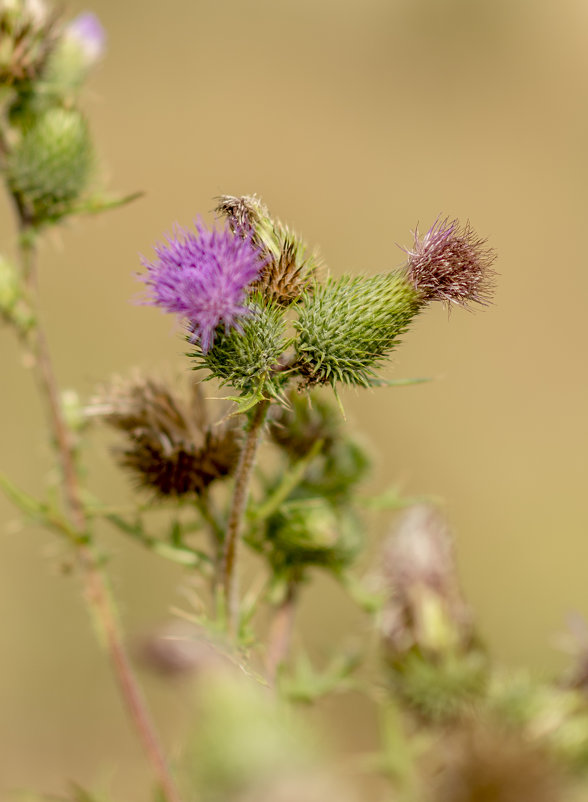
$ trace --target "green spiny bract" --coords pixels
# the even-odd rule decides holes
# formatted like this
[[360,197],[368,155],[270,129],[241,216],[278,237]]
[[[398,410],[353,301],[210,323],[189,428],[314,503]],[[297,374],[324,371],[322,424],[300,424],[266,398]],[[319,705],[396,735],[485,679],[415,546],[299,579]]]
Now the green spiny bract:
[[408,327],[421,305],[420,297],[402,273],[387,273],[369,277],[344,277],[330,280],[323,286],[315,287],[312,294],[306,292],[299,304],[299,316],[294,325],[299,335],[296,342],[297,359],[296,368],[309,385],[341,382],[345,384],[369,386],[377,382],[375,370],[386,358],[399,342],[399,337]]
[[194,385],[188,398],[184,398],[160,379],[138,376],[124,380],[115,380],[97,396],[87,410],[87,414],[99,417],[109,426],[124,435],[124,445],[115,451],[118,463],[135,477],[138,487],[153,491],[159,496],[180,498],[192,494],[201,495],[215,481],[231,475],[236,467],[239,451],[239,438],[235,426],[228,423],[221,426],[209,423],[205,401],[199,384]]
[[190,354],[197,360],[196,369],[207,368],[210,372],[211,376],[219,380],[222,386],[231,386],[244,398],[253,400],[268,397],[278,398],[287,375],[276,370],[280,359],[286,348],[285,327],[282,311],[274,305],[262,306],[258,303],[261,299],[257,296],[253,296],[250,305],[253,313],[241,322],[242,332],[233,329],[227,333],[222,325],[217,328],[213,347],[204,354],[200,349]]
[[24,219],[34,225],[56,222],[71,212],[86,190],[91,179],[95,163],[94,154],[86,122],[78,111],[61,108],[51,108],[40,115],[8,156],[6,166],[8,185],[18,204]]

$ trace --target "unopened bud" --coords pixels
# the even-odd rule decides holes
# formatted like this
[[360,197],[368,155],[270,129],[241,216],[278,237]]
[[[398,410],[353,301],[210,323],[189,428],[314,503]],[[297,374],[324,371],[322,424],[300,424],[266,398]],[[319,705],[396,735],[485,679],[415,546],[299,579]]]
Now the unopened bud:
[[81,114],[75,110],[51,108],[40,115],[31,128],[24,133],[21,140],[9,154],[6,168],[9,187],[28,221],[36,225],[55,222],[71,212],[88,187],[94,169],[94,154],[86,122]]
[[94,14],[87,12],[79,15],[66,26],[48,62],[47,68],[46,79],[52,91],[60,95],[65,95],[79,88],[92,68],[102,57],[105,49],[106,37],[105,31],[99,20]]
[[424,505],[411,508],[405,513],[387,546],[384,556],[386,579],[391,595],[383,617],[382,628],[386,646],[390,653],[399,655],[417,646],[426,653],[435,654],[450,648],[466,645],[472,637],[472,622],[470,613],[461,596],[458,583],[450,534],[445,523],[434,509]]

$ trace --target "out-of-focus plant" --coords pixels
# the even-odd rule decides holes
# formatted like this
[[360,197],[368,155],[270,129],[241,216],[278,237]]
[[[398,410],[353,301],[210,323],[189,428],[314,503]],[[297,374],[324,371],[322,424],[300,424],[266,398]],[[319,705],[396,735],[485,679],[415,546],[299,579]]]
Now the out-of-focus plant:
[[[145,303],[179,316],[185,328],[186,365],[203,374],[183,389],[153,374],[107,380],[87,403],[59,389],[41,319],[37,283],[38,240],[47,230],[76,216],[120,206],[132,198],[111,199],[100,190],[98,165],[90,128],[80,103],[84,81],[104,51],[105,33],[91,13],[69,22],[37,0],[5,0],[0,5],[0,147],[2,172],[18,229],[18,254],[0,257],[0,314],[27,354],[46,406],[50,438],[60,470],[62,497],[34,498],[2,476],[1,486],[26,515],[62,537],[75,553],[85,596],[157,783],[158,800],[226,802],[351,799],[350,783],[337,777],[331,752],[293,706],[352,689],[374,703],[381,726],[379,750],[356,761],[358,771],[372,771],[387,779],[387,798],[409,802],[545,802],[583,798],[588,767],[587,648],[577,648],[577,664],[557,683],[502,670],[483,646],[474,617],[459,588],[451,535],[439,512],[389,492],[374,500],[367,497],[362,483],[371,466],[369,450],[347,430],[337,392],[341,386],[370,387],[408,383],[389,381],[380,374],[415,317],[435,301],[462,308],[491,302],[494,254],[467,224],[439,218],[423,236],[417,231],[402,267],[370,275],[328,277],[317,253],[254,196],[218,198],[216,229],[198,219],[194,229],[176,229],[144,263]],[[137,654],[163,676],[197,676],[197,716],[182,759],[172,773],[134,675],[110,591],[96,525],[105,521],[144,548],[183,567],[192,581],[194,610],[144,643]],[[336,649],[321,669],[302,651],[291,654],[298,602],[318,572],[332,576],[364,611],[372,633],[377,633],[379,677],[360,669],[369,659],[369,644],[352,654]],[[85,488],[80,447],[88,426],[100,422],[119,438],[113,456],[138,491],[132,510],[115,510]],[[394,510],[409,506],[382,550],[379,589],[368,588],[356,575],[367,524],[366,510]],[[87,802],[104,798],[73,785],[64,800]],[[227,393],[224,402],[215,405],[204,395],[209,379]]]

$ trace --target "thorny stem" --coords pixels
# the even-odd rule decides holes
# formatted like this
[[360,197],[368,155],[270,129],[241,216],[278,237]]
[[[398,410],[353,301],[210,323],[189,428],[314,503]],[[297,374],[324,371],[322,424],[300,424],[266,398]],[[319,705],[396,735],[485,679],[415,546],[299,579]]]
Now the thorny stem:
[[[106,580],[100,568],[98,559],[91,547],[88,531],[88,523],[82,500],[75,464],[74,447],[69,430],[63,418],[58,387],[52,365],[50,353],[43,328],[37,320],[35,327],[30,335],[29,346],[34,357],[37,378],[41,393],[47,404],[49,422],[62,469],[64,494],[73,525],[80,537],[76,545],[78,560],[85,586],[85,598],[102,634],[122,696],[149,760],[157,777],[166,802],[180,802],[180,796],[169,770],[165,756],[145,701],[136,679],[124,645],[118,619]],[[31,292],[36,287],[36,250],[33,232],[21,218],[21,252],[23,275]]]
[[290,647],[297,601],[297,582],[289,581],[285,597],[277,608],[270,627],[266,660],[266,674],[268,682],[273,686],[275,684],[279,668],[287,657]]
[[247,431],[245,440],[242,447],[235,475],[235,481],[226,531],[223,552],[223,580],[225,600],[227,606],[228,628],[231,635],[236,638],[239,630],[239,598],[238,575],[236,569],[241,530],[247,503],[250,483],[255,460],[260,431],[270,403],[268,400],[262,400],[255,406]]

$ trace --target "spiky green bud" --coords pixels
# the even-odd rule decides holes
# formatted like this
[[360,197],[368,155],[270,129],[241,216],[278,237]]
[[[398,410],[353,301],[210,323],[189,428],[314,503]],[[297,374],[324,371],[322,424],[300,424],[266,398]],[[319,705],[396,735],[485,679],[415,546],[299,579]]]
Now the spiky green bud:
[[354,559],[361,545],[361,536],[356,518],[347,510],[337,510],[322,497],[286,502],[278,512],[268,520],[266,529],[255,546],[265,553],[277,574],[293,572],[298,575],[304,568],[312,566],[324,568],[338,573]]
[[299,317],[294,325],[299,334],[296,344],[298,370],[308,384],[344,383],[352,385],[369,386],[375,383],[376,369],[389,356],[420,306],[418,295],[402,273],[387,273],[369,277],[344,277],[330,280],[324,285],[305,295],[299,305]]
[[92,176],[95,161],[93,149],[86,121],[80,113],[75,110],[59,108],[51,108],[40,115],[8,156],[6,167],[8,185],[18,204],[25,220],[36,226],[57,221],[73,211],[76,203],[87,189]]
[[199,350],[189,355],[197,359],[196,369],[207,368],[210,372],[211,376],[219,380],[221,385],[233,387],[245,399],[260,399],[264,397],[278,397],[285,378],[283,373],[275,372],[287,344],[285,337],[285,324],[283,314],[279,308],[273,305],[262,307],[257,304],[260,299],[254,296],[252,300],[252,314],[242,320],[242,332],[235,329],[225,332],[223,325],[217,328],[213,347],[205,353]]

